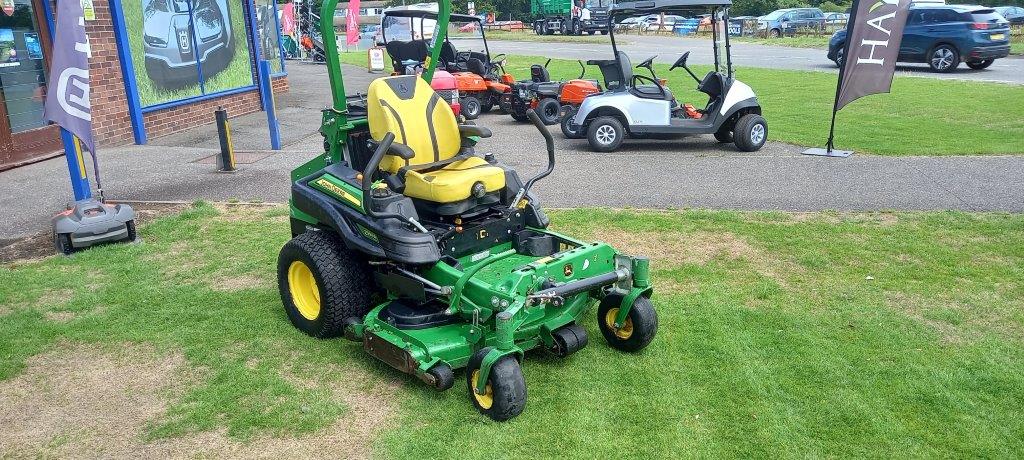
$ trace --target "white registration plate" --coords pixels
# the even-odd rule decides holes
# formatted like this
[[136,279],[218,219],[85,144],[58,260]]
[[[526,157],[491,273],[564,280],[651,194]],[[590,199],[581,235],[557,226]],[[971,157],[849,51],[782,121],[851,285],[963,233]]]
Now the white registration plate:
[[996,40],[1004,40],[1005,38],[1005,34],[1001,33],[997,33],[999,34],[992,34],[990,35],[990,39],[995,41]]

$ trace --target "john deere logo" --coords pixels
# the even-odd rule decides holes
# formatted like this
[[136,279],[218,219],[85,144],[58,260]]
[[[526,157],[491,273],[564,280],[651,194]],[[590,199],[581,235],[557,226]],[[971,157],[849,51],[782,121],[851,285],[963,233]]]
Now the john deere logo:
[[483,239],[489,236],[489,235],[486,229],[482,229],[478,231],[477,235],[478,239]]
[[567,264],[565,264],[563,268],[563,272],[564,276],[568,277],[572,276],[574,271],[571,263]]

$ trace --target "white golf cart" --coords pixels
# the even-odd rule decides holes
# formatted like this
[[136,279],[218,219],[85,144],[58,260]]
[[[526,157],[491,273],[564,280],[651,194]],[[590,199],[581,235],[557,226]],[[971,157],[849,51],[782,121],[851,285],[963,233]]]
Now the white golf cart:
[[713,134],[720,143],[734,142],[741,151],[756,151],[764,145],[767,135],[767,125],[755,94],[750,87],[734,78],[727,29],[729,0],[656,0],[622,2],[615,5],[609,16],[610,25],[618,18],[659,13],[684,15],[711,10],[715,69],[700,80],[687,66],[688,52],[684,53],[669,69],[682,68],[697,82],[697,90],[709,95],[708,102],[702,110],[687,104],[679,105],[664,80],[655,75],[652,56],[638,65],[636,69],[646,69],[650,75],[634,74],[629,57],[617,48],[613,28],[610,36],[614,59],[587,61],[601,69],[607,91],[586,97],[575,114],[565,114],[573,117],[564,133],[571,138],[587,138],[593,151],[609,152],[617,149],[626,137],[643,138],[677,138],[690,135]]

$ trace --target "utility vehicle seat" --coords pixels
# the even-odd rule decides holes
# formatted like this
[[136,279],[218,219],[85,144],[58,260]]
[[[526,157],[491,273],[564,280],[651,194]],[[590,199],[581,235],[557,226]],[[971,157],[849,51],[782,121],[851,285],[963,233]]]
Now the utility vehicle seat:
[[549,82],[550,78],[548,70],[544,66],[537,64],[533,64],[530,69],[531,75],[531,80],[534,82]]
[[413,40],[411,41],[389,41],[386,45],[386,50],[393,62],[393,67],[398,72],[403,72],[405,67],[401,62],[411,60],[423,63],[428,55],[428,48],[426,42],[422,40]]
[[698,91],[703,92],[713,99],[721,97],[725,86],[724,80],[724,76],[720,73],[712,71],[707,74],[697,87]]
[[409,197],[436,203],[453,203],[474,197],[474,190],[489,193],[498,191],[505,187],[505,174],[502,168],[487,163],[483,158],[461,152],[462,136],[452,111],[422,78],[410,75],[379,78],[370,83],[367,94],[368,116],[371,138],[380,141],[388,131],[395,135],[395,142],[404,144],[414,151],[413,159],[404,160],[396,156],[386,155],[380,164],[380,170],[393,174],[404,180],[405,187],[402,193]]

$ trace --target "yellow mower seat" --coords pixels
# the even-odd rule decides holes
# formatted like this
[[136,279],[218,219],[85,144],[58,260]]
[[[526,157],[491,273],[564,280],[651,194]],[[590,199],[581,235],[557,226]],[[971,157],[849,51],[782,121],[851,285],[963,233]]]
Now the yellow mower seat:
[[488,193],[505,188],[504,170],[488,163],[480,157],[472,156],[435,167],[415,171],[416,167],[449,161],[460,153],[462,139],[456,119],[451,109],[422,78],[410,75],[378,78],[369,85],[367,97],[369,126],[371,137],[379,142],[389,131],[395,135],[395,141],[413,149],[414,155],[409,161],[393,155],[386,155],[380,164],[380,170],[404,176],[405,186],[403,193],[410,197],[440,203],[452,203],[470,198],[474,185],[480,182]]

